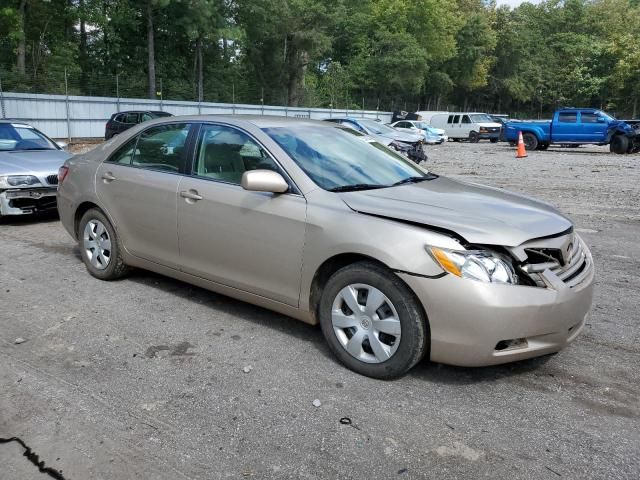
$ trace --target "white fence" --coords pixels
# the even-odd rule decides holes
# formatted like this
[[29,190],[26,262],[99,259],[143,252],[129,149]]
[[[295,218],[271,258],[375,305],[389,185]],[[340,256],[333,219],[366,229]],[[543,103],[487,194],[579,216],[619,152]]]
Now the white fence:
[[379,119],[386,123],[391,120],[391,113],[387,112],[273,106],[176,101],[77,96],[13,93],[0,93],[0,114],[2,118],[17,120],[29,123],[53,138],[63,139],[104,138],[105,124],[113,113],[129,110],[162,110],[176,115],[241,114],[287,116],[297,118],[323,119],[331,117],[344,116]]

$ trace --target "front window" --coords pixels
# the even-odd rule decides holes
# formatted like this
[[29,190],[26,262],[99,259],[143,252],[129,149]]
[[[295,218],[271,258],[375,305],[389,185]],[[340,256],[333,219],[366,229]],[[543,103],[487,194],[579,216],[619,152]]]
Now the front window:
[[306,173],[317,185],[326,190],[380,188],[387,187],[412,179],[432,179],[432,175],[412,162],[392,152],[382,145],[364,142],[338,129],[298,126],[265,128],[264,131],[283,148],[286,152]]
[[234,184],[240,185],[244,171],[257,170],[270,170],[278,172],[279,168],[275,162],[261,146],[245,133],[234,128],[220,125],[204,125],[201,130],[198,145],[197,159],[194,173],[199,176]]
[[27,125],[7,123],[0,123],[0,151],[13,151],[36,150],[59,150],[53,141],[34,128]]

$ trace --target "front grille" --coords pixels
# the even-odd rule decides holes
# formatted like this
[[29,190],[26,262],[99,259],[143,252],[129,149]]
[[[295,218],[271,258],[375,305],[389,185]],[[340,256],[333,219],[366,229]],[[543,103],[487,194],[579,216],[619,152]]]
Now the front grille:
[[46,180],[49,185],[57,185],[58,183],[58,176],[56,175],[50,175],[46,177]]
[[547,269],[554,273],[559,279],[569,286],[573,287],[580,284],[586,277],[591,267],[591,261],[583,241],[576,235],[572,250],[568,253],[568,257],[564,262],[560,249],[554,248],[526,248],[525,250],[530,261],[523,266],[523,270],[529,274],[538,287],[546,287],[547,285],[540,274]]

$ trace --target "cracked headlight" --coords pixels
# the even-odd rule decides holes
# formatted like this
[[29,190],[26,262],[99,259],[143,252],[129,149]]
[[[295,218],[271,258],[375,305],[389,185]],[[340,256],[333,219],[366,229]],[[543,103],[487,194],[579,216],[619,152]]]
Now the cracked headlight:
[[12,176],[0,176],[0,188],[6,188],[26,186],[36,185],[41,184],[37,177],[29,175],[14,175]]
[[467,278],[488,283],[517,284],[518,280],[512,265],[510,261],[504,257],[487,250],[453,250],[434,247],[427,247],[427,250],[441,267],[447,272],[462,278]]

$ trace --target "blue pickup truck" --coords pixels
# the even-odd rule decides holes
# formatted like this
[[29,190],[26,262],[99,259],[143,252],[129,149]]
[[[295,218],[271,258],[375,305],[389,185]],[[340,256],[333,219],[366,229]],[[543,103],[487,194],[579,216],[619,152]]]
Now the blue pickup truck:
[[505,124],[505,140],[512,143],[518,142],[518,135],[521,131],[526,148],[530,150],[545,150],[552,144],[576,146],[584,144],[609,145],[612,152],[619,153],[634,153],[640,151],[640,131],[636,130],[638,128],[616,119],[598,109],[577,108],[566,108],[555,111],[552,121],[513,121]]

